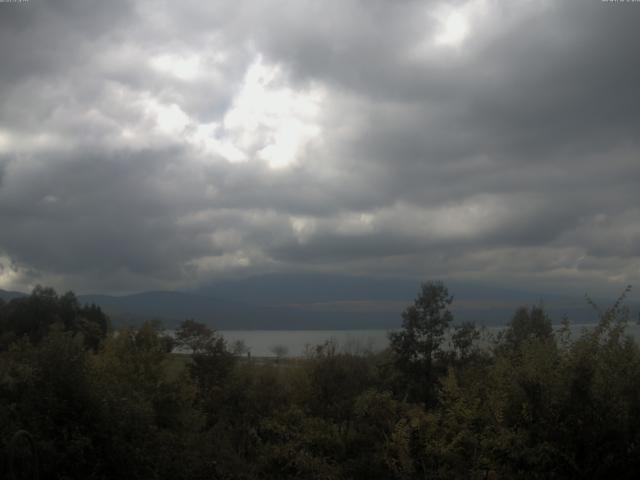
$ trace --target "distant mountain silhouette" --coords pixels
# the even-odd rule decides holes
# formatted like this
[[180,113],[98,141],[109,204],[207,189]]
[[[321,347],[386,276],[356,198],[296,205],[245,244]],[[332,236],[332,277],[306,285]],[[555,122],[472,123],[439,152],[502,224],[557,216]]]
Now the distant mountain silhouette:
[[[293,310],[313,322],[319,321],[321,325],[336,315],[338,325],[365,324],[367,315],[372,326],[378,325],[384,328],[398,328],[401,323],[401,313],[414,299],[420,286],[420,280],[403,277],[374,278],[358,276],[320,274],[267,274],[236,280],[214,282],[197,290],[197,294]],[[567,315],[577,323],[588,323],[596,320],[594,312],[583,299],[565,295],[525,292],[459,281],[445,281],[446,285],[454,296],[453,309],[456,320],[463,321],[469,320],[486,325],[503,325],[509,320],[518,306],[536,304],[542,301],[554,321],[559,322],[563,315]],[[349,325],[341,328],[356,328]]]
[[[271,274],[240,279],[215,282],[193,291],[152,291],[123,296],[103,295],[79,295],[81,303],[95,303],[108,313],[115,325],[136,324],[148,319],[159,319],[166,327],[172,327],[185,318],[193,318],[219,329],[393,329],[401,326],[401,313],[413,300],[419,289],[420,281],[406,278],[372,278],[360,276],[309,274]],[[518,306],[537,304],[541,300],[556,324],[565,314],[575,323],[587,323],[596,321],[595,314],[582,298],[560,295],[523,292],[470,283],[447,281],[446,285],[454,296],[453,310],[456,321],[468,320],[489,326],[505,324]],[[25,294],[0,290],[0,298],[8,300]],[[601,306],[606,307],[611,301],[602,301]]]
[[26,295],[28,295],[22,292],[11,291],[7,291],[0,289],[0,299],[7,301],[8,301],[14,298],[18,298]]
[[220,299],[216,296],[186,292],[146,292],[137,294],[122,296],[94,295],[79,295],[80,302],[99,304],[116,324],[138,323],[146,319],[159,319],[168,327],[173,326],[182,319],[191,318],[207,323],[218,329],[347,329],[394,328],[393,316],[386,312],[366,311],[352,311],[346,308],[328,312],[314,305],[273,305],[265,303]]

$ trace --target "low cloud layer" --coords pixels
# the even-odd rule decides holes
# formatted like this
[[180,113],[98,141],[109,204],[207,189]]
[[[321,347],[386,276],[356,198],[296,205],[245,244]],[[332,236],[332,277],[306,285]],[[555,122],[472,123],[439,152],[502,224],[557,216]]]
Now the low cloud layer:
[[640,66],[637,55],[640,4],[545,0],[375,1],[167,2],[34,1],[0,6],[0,288],[25,289],[39,282],[80,291],[126,292],[154,288],[190,288],[223,277],[267,272],[306,271],[467,279],[529,288],[616,291],[624,284],[640,284],[640,152],[637,129],[640,124]]

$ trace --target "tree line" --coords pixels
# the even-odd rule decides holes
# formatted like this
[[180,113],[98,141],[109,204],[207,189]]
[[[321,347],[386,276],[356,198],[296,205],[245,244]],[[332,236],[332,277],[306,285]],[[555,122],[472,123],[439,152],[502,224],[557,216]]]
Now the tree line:
[[612,307],[599,311],[599,323],[592,328],[572,336],[568,319],[556,330],[542,306],[520,307],[502,332],[488,340],[473,323],[456,324],[450,310],[453,298],[442,282],[423,283],[414,302],[402,313],[402,328],[390,334],[389,348],[382,352],[353,354],[330,342],[310,348],[305,357],[270,362],[237,354],[213,328],[187,319],[171,337],[157,323],[113,330],[100,307],[80,305],[73,293],[60,294],[38,286],[30,296],[0,303],[0,475],[5,478],[130,479],[508,479],[634,478],[640,468],[640,351],[637,343],[625,330],[630,317],[622,295]]

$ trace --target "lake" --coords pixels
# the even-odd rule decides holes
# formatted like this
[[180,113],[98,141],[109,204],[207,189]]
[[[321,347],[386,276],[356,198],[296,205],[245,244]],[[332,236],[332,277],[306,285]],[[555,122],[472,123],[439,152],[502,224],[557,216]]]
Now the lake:
[[222,330],[220,332],[231,347],[235,341],[243,341],[253,356],[276,356],[271,350],[277,346],[285,348],[287,352],[286,356],[303,356],[306,348],[322,344],[327,341],[335,341],[340,348],[353,353],[360,353],[364,351],[380,351],[388,346],[387,330]]
[[[252,356],[274,357],[273,347],[284,347],[287,356],[302,356],[307,348],[322,344],[327,341],[336,342],[340,350],[355,353],[361,353],[367,351],[377,352],[382,350],[388,346],[388,330],[373,330],[224,330],[220,331],[231,347],[235,341],[243,341],[250,350]],[[483,336],[485,342],[505,327],[494,326],[485,328]],[[572,324],[571,329],[574,339],[583,329],[593,328],[596,324]],[[630,323],[626,331],[636,338],[640,338],[640,327],[634,323]],[[560,328],[556,324],[553,328]]]

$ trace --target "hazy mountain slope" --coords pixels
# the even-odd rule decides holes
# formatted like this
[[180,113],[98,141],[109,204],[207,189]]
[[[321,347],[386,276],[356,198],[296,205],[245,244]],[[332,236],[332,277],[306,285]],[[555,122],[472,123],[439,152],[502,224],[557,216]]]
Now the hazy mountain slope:
[[[403,278],[375,278],[334,275],[317,275],[271,274],[236,280],[216,282],[191,292],[153,291],[121,296],[101,295],[79,295],[80,302],[100,305],[116,324],[139,323],[147,319],[159,319],[169,328],[185,318],[192,318],[209,324],[219,329],[355,329],[398,328],[401,323],[401,313],[416,295],[420,284],[418,280]],[[537,304],[541,299],[556,324],[566,314],[575,323],[588,323],[596,320],[595,314],[582,298],[568,296],[515,291],[483,285],[452,281],[446,283],[454,297],[453,309],[456,321],[470,320],[485,325],[504,325],[518,306]],[[6,300],[25,294],[0,290],[0,297]],[[612,300],[599,300],[601,306],[607,306]],[[635,313],[639,309],[637,304],[631,304]]]
[[14,298],[18,298],[26,295],[25,293],[13,291],[8,291],[0,289],[0,299],[7,301],[8,301]]

